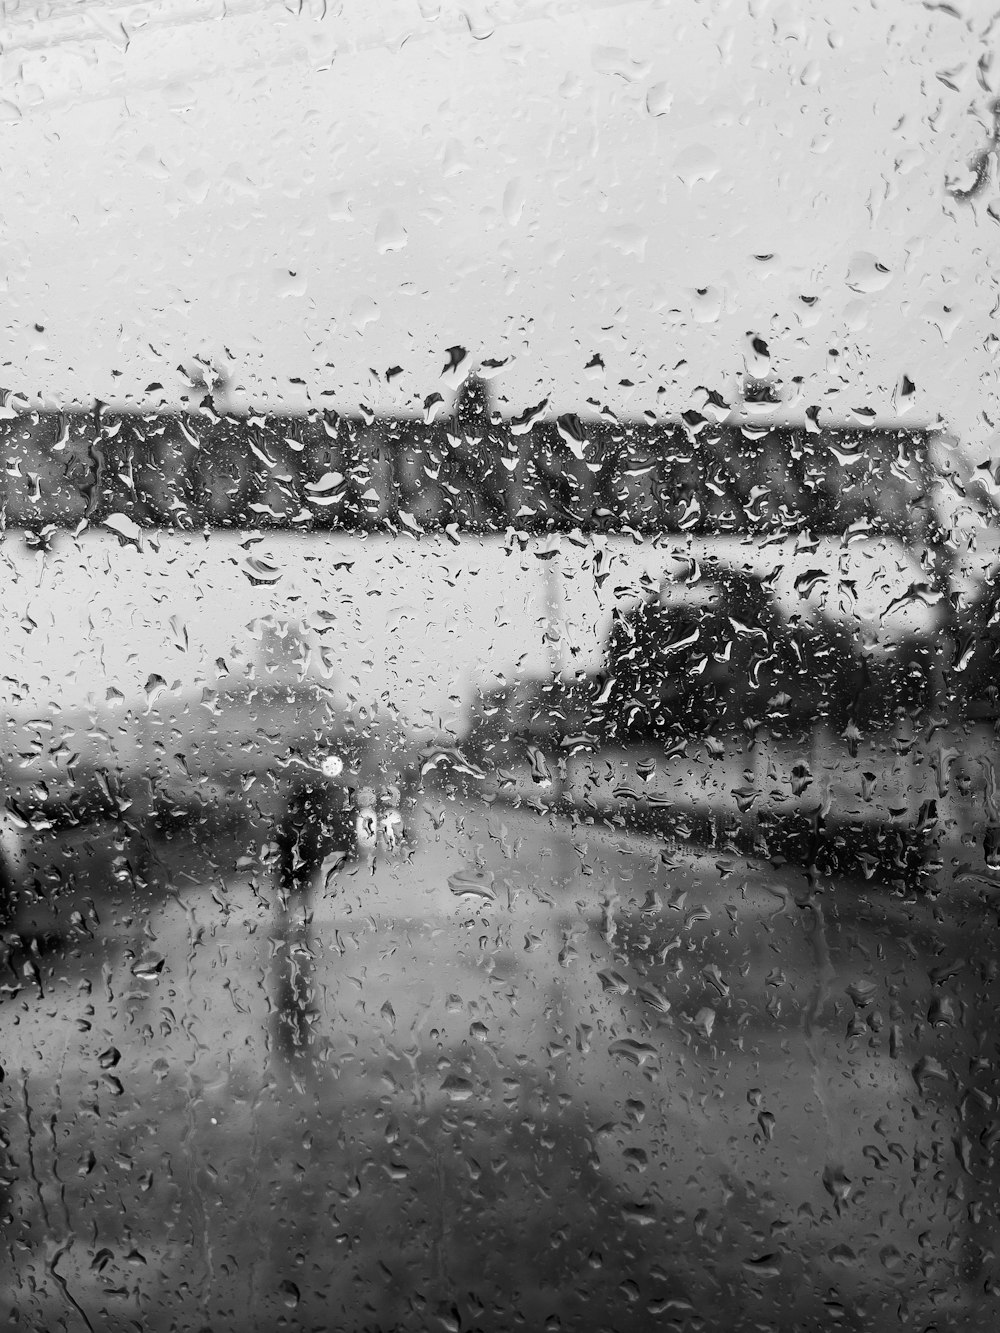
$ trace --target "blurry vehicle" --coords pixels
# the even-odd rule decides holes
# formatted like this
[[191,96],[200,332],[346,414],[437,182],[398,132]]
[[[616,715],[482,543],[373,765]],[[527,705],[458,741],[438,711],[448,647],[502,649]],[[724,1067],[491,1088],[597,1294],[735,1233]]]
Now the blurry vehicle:
[[320,677],[276,679],[259,670],[251,680],[225,679],[195,696],[170,692],[161,680],[142,706],[117,704],[60,713],[58,719],[9,717],[0,752],[4,830],[0,845],[0,928],[19,935],[60,934],[77,918],[95,910],[89,888],[82,903],[76,889],[87,876],[80,868],[104,866],[104,891],[136,893],[148,887],[150,863],[164,843],[177,849],[210,840],[234,854],[266,855],[272,840],[298,858],[311,845],[309,792],[324,757],[329,771],[322,781],[343,810],[335,834],[344,861],[364,849],[368,788],[391,789],[399,799],[379,802],[375,843],[400,840],[401,806],[411,800],[414,781],[399,737],[351,712]]
[[341,782],[345,766],[338,749],[324,751],[311,768],[304,768],[298,778],[289,784],[274,841],[279,886],[286,897],[297,893],[307,900],[317,887],[322,887],[354,857],[390,856],[399,852],[408,834],[403,812],[405,789],[407,809],[411,804],[410,780],[402,787],[396,782],[383,782],[380,788]]

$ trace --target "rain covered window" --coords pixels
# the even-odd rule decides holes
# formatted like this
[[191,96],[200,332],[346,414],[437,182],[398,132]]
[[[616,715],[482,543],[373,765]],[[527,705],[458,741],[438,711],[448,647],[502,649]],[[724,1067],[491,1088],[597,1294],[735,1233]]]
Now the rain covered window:
[[18,1331],[430,1330],[994,1330],[998,1311],[998,912],[1000,908],[1000,407],[997,400],[997,17],[983,4],[489,2],[53,2],[4,4],[0,13],[0,291],[0,1327]]

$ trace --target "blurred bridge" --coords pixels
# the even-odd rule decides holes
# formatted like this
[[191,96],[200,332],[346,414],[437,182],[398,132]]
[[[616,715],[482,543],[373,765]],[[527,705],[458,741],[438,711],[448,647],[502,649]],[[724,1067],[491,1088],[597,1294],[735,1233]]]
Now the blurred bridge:
[[315,410],[303,415],[237,415],[219,410],[208,393],[195,412],[131,413],[97,404],[88,412],[1,410],[0,439],[6,466],[0,480],[0,519],[7,528],[82,527],[119,515],[141,527],[194,529],[381,530],[550,533],[568,531],[772,536],[806,529],[813,534],[890,534],[908,542],[934,539],[937,469],[931,430],[892,423],[821,424],[811,408],[797,421],[777,420],[773,403],[731,408],[718,394],[702,391],[700,406],[676,417],[548,414],[546,402],[507,418],[491,407],[485,382],[470,380],[447,414],[434,414],[444,403],[430,403],[422,418]]

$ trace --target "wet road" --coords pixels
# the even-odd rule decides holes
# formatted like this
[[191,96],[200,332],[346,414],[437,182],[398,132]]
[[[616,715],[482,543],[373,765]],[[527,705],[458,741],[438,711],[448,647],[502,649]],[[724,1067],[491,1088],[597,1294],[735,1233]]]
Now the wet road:
[[11,954],[0,991],[4,1120],[2,1325],[20,1329],[742,1329],[995,1328],[996,1223],[997,889],[971,878],[945,900],[910,902],[865,884],[812,885],[792,866],[753,865],[735,855],[670,852],[658,841],[428,792],[419,800],[408,851],[351,866],[308,902],[283,903],[256,855],[265,830],[240,846],[220,835],[199,845],[188,834],[155,848],[148,890],[109,891],[107,864],[82,856],[77,893],[94,904],[58,950]]

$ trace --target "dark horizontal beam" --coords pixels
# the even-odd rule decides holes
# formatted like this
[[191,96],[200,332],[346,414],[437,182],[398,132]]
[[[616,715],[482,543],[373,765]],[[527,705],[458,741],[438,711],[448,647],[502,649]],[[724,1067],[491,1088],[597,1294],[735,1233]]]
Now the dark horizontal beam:
[[89,412],[22,411],[0,421],[0,520],[7,528],[78,527],[120,514],[142,527],[412,530],[524,531],[751,532],[807,527],[816,532],[844,531],[853,523],[868,523],[876,532],[911,532],[927,520],[926,496],[930,485],[929,430],[899,426],[852,425],[819,427],[812,420],[759,423],[751,410],[721,423],[694,411],[669,419],[587,420],[574,415],[502,418],[483,395],[471,392],[437,420],[318,411],[307,414],[221,414],[207,398],[196,412],[132,413],[96,406]]

